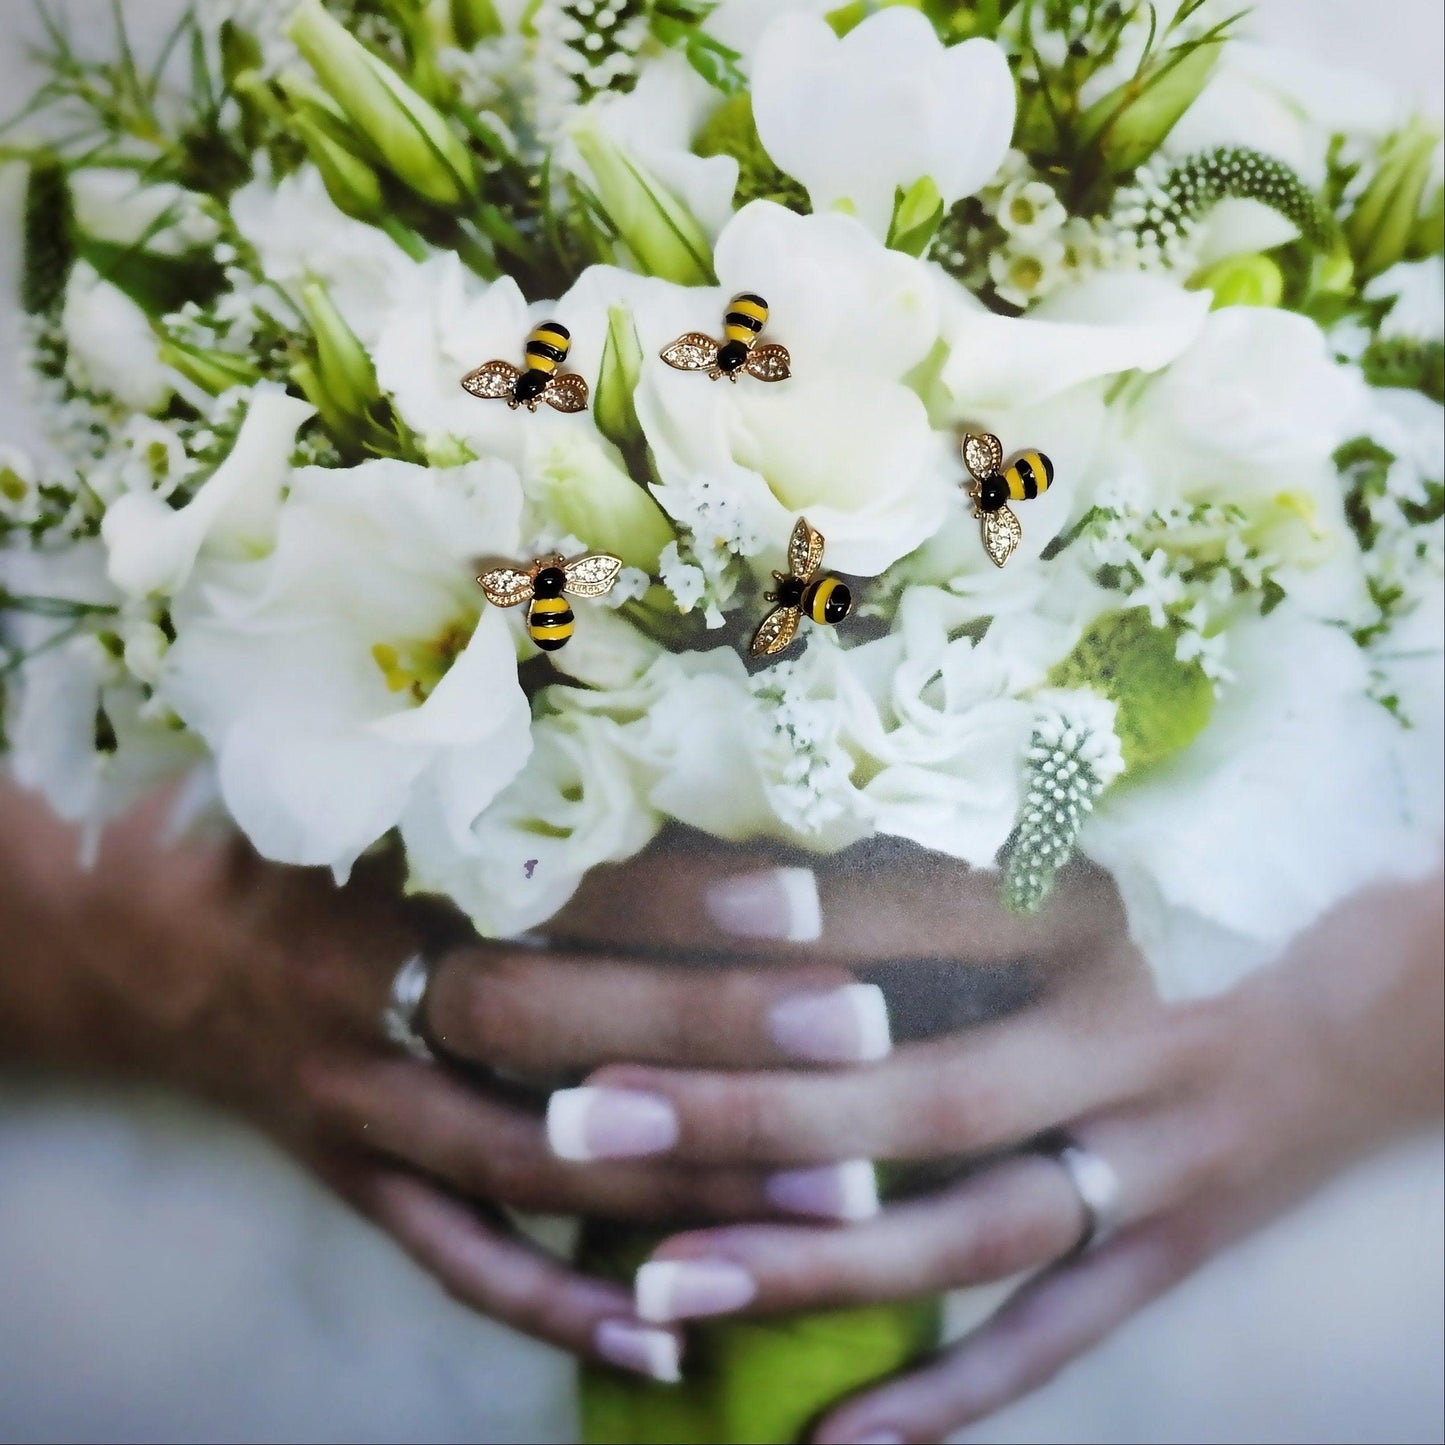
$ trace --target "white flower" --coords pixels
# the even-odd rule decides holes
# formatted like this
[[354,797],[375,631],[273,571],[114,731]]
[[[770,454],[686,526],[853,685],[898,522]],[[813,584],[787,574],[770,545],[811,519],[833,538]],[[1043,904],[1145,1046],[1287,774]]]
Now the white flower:
[[[38,514],[41,502],[33,461],[27,454],[14,447],[0,443],[0,524],[6,523],[24,526],[34,521]],[[0,535],[5,530],[0,525]]]
[[80,262],[73,268],[67,289],[62,322],[67,342],[69,371],[82,388],[110,394],[134,411],[156,412],[172,393],[169,373],[159,359],[159,342],[146,314],[117,287],[102,279],[90,264]]
[[760,139],[775,163],[807,188],[815,211],[848,208],[879,238],[887,234],[897,192],[927,177],[935,184],[946,207],[979,189],[995,172],[1010,143],[1015,115],[1014,84],[1003,52],[993,41],[974,39],[945,49],[927,18],[907,7],[890,7],[864,20],[840,40],[823,19],[799,13],[782,16],[764,34],[753,61],[753,103]]
[[172,509],[156,492],[130,492],[111,503],[101,528],[109,550],[109,574],[115,585],[132,598],[173,593],[183,586],[203,547],[219,555],[252,555],[269,547],[298,429],[314,411],[273,383],[258,386],[229,456],[181,510]]
[[1445,264],[1438,255],[1414,262],[1400,262],[1368,281],[1362,295],[1371,300],[1392,300],[1392,304],[1380,325],[1379,334],[1386,338],[1402,337],[1424,341],[1445,339]]
[[1056,289],[1065,278],[1065,245],[1058,236],[1041,234],[1019,239],[989,255],[989,274],[1001,299],[1019,307],[1027,307]]
[[330,866],[343,876],[363,849],[415,814],[464,847],[474,821],[527,757],[529,710],[517,679],[513,637],[500,611],[484,606],[474,579],[479,558],[514,555],[519,541],[520,483],[511,468],[495,461],[447,471],[377,460],[348,470],[299,471],[281,514],[274,553],[260,561],[206,564],[174,606],[178,638],[167,659],[162,694],[213,749],[227,808],[261,854],[281,862]]
[[996,217],[1003,229],[1011,235],[1027,240],[1059,231],[1068,219],[1068,214],[1051,186],[1039,180],[1015,180],[1005,187],[994,207]]
[[220,231],[202,196],[174,184],[142,181],[135,171],[100,167],[84,167],[70,172],[68,176],[76,224],[86,236],[124,246],[139,245],[152,252],[170,254],[213,245]]
[[[558,712],[543,717],[534,725],[532,756],[460,841],[439,824],[433,808],[419,809],[402,824],[412,891],[441,893],[456,902],[483,936],[511,937],[543,924],[566,903],[591,867],[624,860],[642,849],[660,826],[661,816],[646,803],[621,742],[622,727],[610,718],[592,715],[564,704]],[[485,759],[473,754],[469,765],[481,768]]]

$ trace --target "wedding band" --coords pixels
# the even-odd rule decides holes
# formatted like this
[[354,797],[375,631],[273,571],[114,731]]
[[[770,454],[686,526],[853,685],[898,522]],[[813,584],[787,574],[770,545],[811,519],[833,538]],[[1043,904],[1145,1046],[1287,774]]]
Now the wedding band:
[[382,1026],[387,1039],[416,1059],[423,1061],[435,1061],[435,1055],[422,1029],[422,1010],[433,967],[432,961],[420,952],[407,958],[392,980],[387,1004],[382,1014]]
[[1085,1217],[1084,1230],[1071,1252],[1080,1253],[1102,1242],[1118,1225],[1121,1190],[1119,1178],[1113,1167],[1098,1154],[1079,1143],[1071,1134],[1061,1131],[1041,1143],[1041,1151],[1061,1165],[1077,1196]]

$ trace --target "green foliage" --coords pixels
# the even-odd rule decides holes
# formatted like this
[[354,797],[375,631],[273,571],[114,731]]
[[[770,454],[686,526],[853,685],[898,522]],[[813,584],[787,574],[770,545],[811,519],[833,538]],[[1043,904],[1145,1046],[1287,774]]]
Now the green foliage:
[[1054,667],[1048,678],[1052,686],[1093,690],[1115,702],[1117,709],[1116,727],[1127,771],[1133,775],[1158,763],[1186,747],[1201,732],[1213,712],[1214,688],[1197,660],[1182,662],[1175,655],[1175,629],[1154,627],[1146,608],[1134,608],[1104,615],[1089,627],[1068,657]]
[[32,316],[57,317],[63,305],[68,277],[74,261],[71,197],[64,167],[54,156],[40,154],[31,164],[24,203],[21,299],[25,311]]
[[1361,358],[1360,365],[1367,381],[1374,386],[1416,389],[1436,401],[1445,403],[1445,344],[1438,340],[1419,340],[1407,337],[1377,338],[1371,342]]
[[693,149],[699,156],[730,155],[739,162],[739,175],[734,202],[739,208],[756,199],[770,200],[801,213],[808,213],[811,208],[806,190],[777,166],[763,147],[755,123],[750,94],[740,94],[722,102],[706,121],[695,140]]

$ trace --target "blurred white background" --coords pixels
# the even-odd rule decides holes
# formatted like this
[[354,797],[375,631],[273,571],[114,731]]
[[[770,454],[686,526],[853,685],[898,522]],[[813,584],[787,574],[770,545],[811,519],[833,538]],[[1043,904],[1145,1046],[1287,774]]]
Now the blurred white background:
[[[555,1441],[572,1438],[567,1362],[465,1315],[378,1236],[340,1209],[262,1142],[226,1120],[161,1098],[0,1083],[0,1440],[414,1440]],[[1437,1140],[1398,1151],[1351,1177],[1192,1281],[1040,1393],[974,1433],[987,1441],[1440,1441],[1444,1436],[1445,1160]],[[1254,30],[1336,63],[1360,65],[1439,109],[1445,13],[1441,0],[1259,0]],[[0,171],[0,436],[19,441],[29,432],[14,395],[14,222],[20,175]],[[26,92],[25,42],[35,29],[31,0],[0,0],[0,108],[8,112]],[[173,0],[127,0],[138,37],[160,30]],[[67,0],[79,26],[105,23],[106,0]]]

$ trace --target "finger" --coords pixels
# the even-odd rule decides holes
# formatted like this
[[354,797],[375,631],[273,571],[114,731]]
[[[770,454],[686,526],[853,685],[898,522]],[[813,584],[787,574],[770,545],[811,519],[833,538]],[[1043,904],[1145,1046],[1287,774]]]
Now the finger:
[[598,1360],[660,1380],[677,1381],[683,1341],[676,1332],[637,1320],[625,1289],[578,1273],[558,1261],[489,1227],[474,1211],[422,1180],[382,1168],[358,1173],[349,1191],[354,1202],[461,1302],[516,1329],[579,1356]]
[[[760,1314],[834,1308],[925,1296],[1036,1270],[1067,1255],[1085,1234],[1090,1220],[1068,1173],[1055,1157],[1038,1153],[1015,1156],[939,1193],[898,1204],[845,1228],[772,1223],[732,1225],[689,1232],[664,1241],[637,1274],[636,1295],[641,1316],[661,1322],[738,1311]],[[1198,1171],[1186,1162],[1193,1149],[1178,1142],[1173,1112],[1157,1119],[1115,1118],[1070,1130],[1079,1143],[1109,1164],[1118,1182],[1117,1225],[1126,1227],[1202,1187]],[[817,1204],[826,1204],[831,1181],[798,1171],[776,1178],[769,1193],[777,1195],[780,1179],[800,1205],[811,1191]]]
[[748,1169],[705,1170],[681,1167],[669,1160],[625,1161],[587,1167],[558,1158],[548,1147],[539,1117],[488,1096],[441,1069],[407,1060],[385,1060],[331,1068],[320,1078],[308,1081],[309,1097],[329,1136],[406,1164],[469,1197],[499,1202],[530,1212],[624,1218],[641,1221],[674,1221],[685,1218],[759,1218],[774,1213],[763,1175]]
[[427,1035],[448,1054],[539,1076],[581,1072],[612,1061],[694,1064],[714,1068],[760,1068],[791,1062],[854,1062],[878,1057],[889,1048],[887,1009],[878,987],[859,983],[843,969],[816,963],[709,969],[501,948],[458,950],[441,960],[423,1002]]
[[861,1441],[931,1442],[941,1440],[1037,1388],[1193,1270],[1209,1254],[1209,1231],[1202,1212],[1186,1217],[1177,1215],[1152,1221],[1022,1286],[993,1318],[932,1364],[860,1397],[828,1415],[813,1434],[814,1445],[844,1445]]
[[1082,863],[1062,871],[1047,905],[1034,915],[1019,915],[1000,906],[997,873],[974,870],[957,861],[911,849],[904,857],[877,848],[853,864],[781,865],[756,851],[671,849],[592,870],[568,905],[547,925],[547,936],[601,947],[817,957],[843,963],[961,957],[986,966],[1027,958],[1057,963],[1076,957],[1101,937],[1121,933],[1123,913],[1116,889],[1106,875]]
[[[665,1152],[687,1163],[717,1165],[827,1163],[852,1158],[903,1160],[975,1154],[1017,1144],[1062,1121],[1168,1091],[1192,1054],[1178,1042],[1184,1022],[1159,1014],[1086,1028],[1074,1026],[1075,1013],[1042,1010],[959,1037],[904,1047],[874,1066],[829,1072],[692,1072],[624,1067],[604,1069],[582,1088],[555,1093],[548,1108],[554,1143],[572,1144],[573,1158]],[[645,1113],[664,1120],[646,1139],[629,1132],[626,1122]]]

